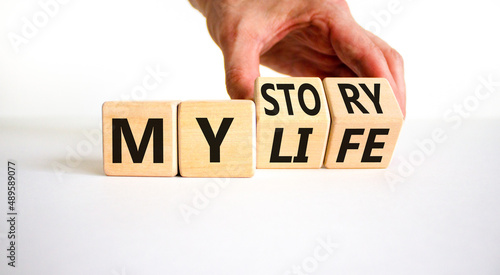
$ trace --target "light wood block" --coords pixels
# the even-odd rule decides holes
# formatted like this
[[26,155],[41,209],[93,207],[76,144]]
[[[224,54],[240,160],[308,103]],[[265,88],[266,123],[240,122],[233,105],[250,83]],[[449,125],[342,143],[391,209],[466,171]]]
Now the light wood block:
[[255,128],[255,104],[250,100],[230,100],[226,101],[192,101],[182,102],[179,106],[178,118],[179,140],[179,167],[181,176],[186,177],[253,177],[255,170]]
[[331,113],[332,123],[325,159],[325,168],[385,168],[389,165],[403,122],[404,118],[388,81],[382,78],[324,78],[324,85]]
[[105,102],[102,106],[104,171],[106,175],[115,176],[174,176],[178,173],[177,140],[177,108],[178,102]]
[[278,78],[260,77],[256,79],[254,96],[257,116],[257,168],[322,168],[324,156],[330,124],[329,110],[321,80],[317,78]]

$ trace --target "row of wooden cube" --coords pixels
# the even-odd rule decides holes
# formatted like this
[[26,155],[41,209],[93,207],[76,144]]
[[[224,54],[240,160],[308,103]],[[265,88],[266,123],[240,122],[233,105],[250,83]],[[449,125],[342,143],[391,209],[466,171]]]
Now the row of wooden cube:
[[126,176],[175,176],[179,170],[181,177],[252,177],[256,168],[321,168],[323,164],[327,168],[384,168],[388,166],[403,122],[403,116],[389,84],[384,78],[325,78],[323,84],[319,78],[261,78],[256,79],[254,101],[248,100],[164,102],[106,102],[103,106],[103,134],[104,170],[107,175]]

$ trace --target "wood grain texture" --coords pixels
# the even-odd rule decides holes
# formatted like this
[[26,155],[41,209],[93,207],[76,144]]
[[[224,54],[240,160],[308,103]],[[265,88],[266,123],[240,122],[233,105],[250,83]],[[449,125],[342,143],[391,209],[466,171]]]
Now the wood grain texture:
[[[226,101],[190,101],[182,102],[179,106],[178,130],[179,150],[179,167],[181,176],[186,177],[252,177],[255,172],[256,153],[255,148],[255,104],[250,100],[228,100]],[[211,146],[215,148],[213,144],[209,145],[210,134],[219,138],[219,158],[213,158],[212,154],[218,150],[211,152]]]
[[[177,101],[159,102],[105,102],[102,107],[104,171],[106,175],[115,176],[162,176],[169,177],[174,176],[178,173],[177,140]],[[133,138],[128,142],[134,142],[139,150],[149,119],[162,119],[162,132],[161,136],[162,140],[163,150],[160,145],[157,149],[163,152],[162,162],[158,163],[154,163],[154,136],[152,132],[142,161],[138,163],[133,162],[130,151],[124,136],[123,127],[118,133],[121,137],[121,163],[113,163],[113,119],[126,119],[130,128]],[[157,131],[156,127],[153,131]]]
[[[328,144],[325,157],[325,167],[330,168],[386,168],[390,163],[404,119],[401,111],[388,81],[382,78],[325,78],[323,81],[331,113],[332,122]],[[378,98],[376,91],[380,92]]]
[[[298,77],[276,78],[260,77],[256,79],[254,96],[257,116],[257,168],[322,168],[330,124],[329,110],[321,80],[317,78],[302,78]],[[299,150],[299,147],[306,150]]]

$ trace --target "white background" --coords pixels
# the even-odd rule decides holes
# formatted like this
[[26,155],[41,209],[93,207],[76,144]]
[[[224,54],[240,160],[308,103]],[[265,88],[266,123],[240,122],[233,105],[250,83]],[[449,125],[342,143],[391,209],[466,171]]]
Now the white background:
[[[6,165],[7,159],[15,159],[19,167],[18,227],[17,268],[7,266],[6,180],[6,167],[0,167],[0,249],[0,274],[286,274],[294,265],[315,274],[500,274],[500,268],[500,160],[500,87],[485,88],[481,79],[500,81],[499,3],[492,1],[357,0],[348,2],[358,23],[378,34],[401,53],[405,60],[408,101],[407,119],[391,166],[386,170],[258,170],[255,177],[248,179],[124,178],[103,176],[101,146],[99,135],[101,104],[108,100],[226,99],[222,55],[206,31],[204,18],[184,0],[102,1],[69,0],[24,44],[14,47],[8,35],[20,35],[26,21],[43,11],[38,1],[18,1],[0,0],[0,165]],[[165,72],[157,88],[141,93],[137,92],[150,67]],[[312,260],[321,241],[332,240],[336,247],[324,260]],[[446,138],[423,150],[418,144],[429,144],[435,131],[442,131]],[[477,98],[476,89],[491,92],[487,99]],[[196,214],[187,216],[180,210],[194,206]],[[466,114],[454,113],[454,106],[465,106]],[[277,74],[262,67],[262,76]],[[396,11],[387,6],[396,2]],[[81,153],[88,143],[91,149]]]

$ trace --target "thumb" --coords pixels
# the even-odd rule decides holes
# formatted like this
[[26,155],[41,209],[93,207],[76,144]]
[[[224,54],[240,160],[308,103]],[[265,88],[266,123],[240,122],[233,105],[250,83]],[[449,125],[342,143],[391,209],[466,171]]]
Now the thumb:
[[233,99],[253,99],[255,79],[260,75],[259,71],[260,57],[260,49],[255,41],[249,41],[246,39],[238,39],[233,45],[224,51],[223,49],[226,77],[226,85],[229,96]]

